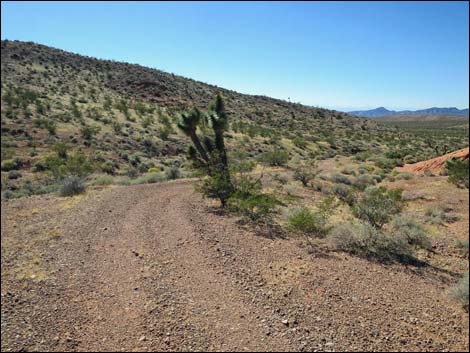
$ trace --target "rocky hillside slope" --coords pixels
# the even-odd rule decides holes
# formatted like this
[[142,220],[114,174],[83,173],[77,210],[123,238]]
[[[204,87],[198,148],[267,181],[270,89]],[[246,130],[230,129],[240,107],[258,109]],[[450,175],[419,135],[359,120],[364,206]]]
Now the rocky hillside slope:
[[[206,108],[213,96],[219,92],[225,97],[230,123],[227,142],[231,160],[262,162],[275,155],[285,156],[283,163],[297,164],[303,161],[361,154],[360,158],[388,158],[384,154],[389,153],[395,159],[414,155],[405,162],[422,160],[436,156],[435,145],[446,145],[458,148],[465,147],[466,138],[444,135],[428,140],[409,133],[397,133],[395,129],[340,112],[296,104],[267,97],[246,95],[158,70],[131,64],[91,58],[30,42],[1,41],[1,73],[2,191],[9,190],[18,196],[47,192],[57,178],[57,172],[66,161],[66,156],[80,155],[70,162],[87,161],[92,172],[135,177],[151,171],[163,171],[176,167],[188,175],[191,171],[186,159],[187,139],[176,128],[180,113],[192,107]],[[401,161],[378,161],[390,167]]]

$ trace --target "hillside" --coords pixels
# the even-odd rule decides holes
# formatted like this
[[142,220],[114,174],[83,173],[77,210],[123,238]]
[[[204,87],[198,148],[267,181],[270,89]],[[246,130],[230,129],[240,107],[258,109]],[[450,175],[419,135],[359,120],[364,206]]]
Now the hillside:
[[[135,177],[150,170],[163,172],[176,165],[184,175],[192,174],[185,158],[187,141],[175,126],[181,112],[194,106],[205,108],[218,91],[225,97],[230,120],[230,130],[228,136],[229,150],[237,150],[232,159],[260,161],[267,155],[279,152],[286,153],[291,161],[373,152],[377,157],[396,147],[396,132],[372,121],[351,116],[345,113],[295,104],[267,97],[246,95],[182,77],[137,65],[91,58],[28,42],[1,41],[2,98],[1,103],[2,149],[2,189],[11,197],[47,192],[54,189],[54,181],[51,177],[51,159],[55,149],[64,149],[70,154],[79,151],[89,158],[93,172]],[[419,149],[423,159],[435,156],[434,146],[411,135],[401,135],[401,143],[409,149]],[[464,147],[464,138],[443,136],[445,143],[456,148]]]

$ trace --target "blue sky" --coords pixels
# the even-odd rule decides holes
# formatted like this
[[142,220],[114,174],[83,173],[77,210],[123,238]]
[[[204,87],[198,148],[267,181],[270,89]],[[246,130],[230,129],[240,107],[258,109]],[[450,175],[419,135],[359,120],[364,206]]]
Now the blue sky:
[[469,92],[469,6],[467,2],[272,2],[180,2],[174,3],[150,2],[17,2],[2,1],[1,39],[31,41],[94,57],[130,62],[152,67],[249,94],[261,94],[311,105],[344,110],[372,108],[384,106],[390,109],[419,109],[433,106],[467,108]]

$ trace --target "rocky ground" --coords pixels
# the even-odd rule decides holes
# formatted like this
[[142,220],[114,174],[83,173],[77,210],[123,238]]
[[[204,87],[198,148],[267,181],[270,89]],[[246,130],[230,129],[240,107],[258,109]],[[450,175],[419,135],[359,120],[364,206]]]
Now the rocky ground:
[[412,267],[378,264],[337,252],[307,251],[299,240],[255,233],[232,217],[222,215],[195,192],[191,181],[179,181],[170,183],[96,189],[72,198],[52,196],[33,197],[4,202],[2,206],[2,301],[2,351],[153,351],[158,350],[351,351],[468,351],[469,315],[447,294],[459,274],[435,267]]

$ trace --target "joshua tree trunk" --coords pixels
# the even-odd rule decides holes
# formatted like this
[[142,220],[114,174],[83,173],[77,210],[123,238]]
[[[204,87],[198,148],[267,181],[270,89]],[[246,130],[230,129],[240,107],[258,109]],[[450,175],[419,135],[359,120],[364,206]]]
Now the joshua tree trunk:
[[209,158],[198,137],[196,133],[194,132],[189,135],[189,136],[193,143],[195,147],[198,151],[200,155],[207,164],[209,162]]

